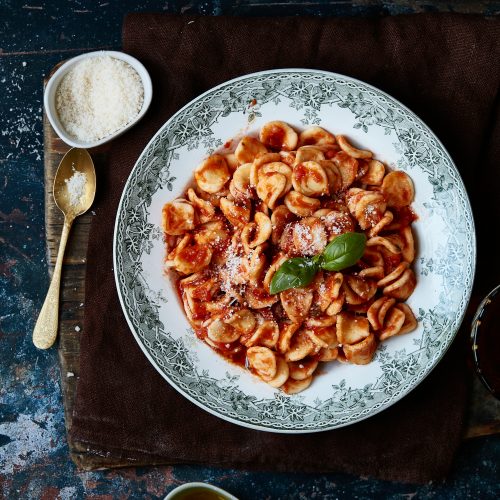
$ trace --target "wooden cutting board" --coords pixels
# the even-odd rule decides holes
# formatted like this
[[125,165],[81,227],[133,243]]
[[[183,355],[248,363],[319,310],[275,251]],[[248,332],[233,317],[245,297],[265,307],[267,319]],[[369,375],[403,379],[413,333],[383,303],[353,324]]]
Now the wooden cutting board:
[[[85,335],[84,326],[86,254],[91,222],[94,215],[92,209],[75,220],[66,249],[63,263],[60,300],[60,313],[58,339],[58,351],[68,445],[71,458],[80,469],[89,470],[116,467],[150,465],[157,465],[153,463],[140,463],[123,458],[119,460],[88,453],[87,449],[73,442],[69,433],[72,426],[72,415],[80,369],[79,357],[80,351],[80,338]],[[70,148],[58,137],[44,113],[43,121],[44,141],[45,220],[48,270],[51,277],[55,264],[63,223],[63,215],[56,205],[52,193],[53,180],[60,162],[64,155]],[[94,161],[105,165],[109,144],[89,151]]]
[[[73,442],[69,433],[72,426],[73,409],[80,370],[80,338],[85,334],[84,327],[86,255],[91,222],[94,215],[92,208],[74,221],[64,256],[60,294],[58,345],[58,353],[68,446],[71,458],[80,469],[89,470],[116,467],[150,465],[156,465],[156,463],[140,463],[124,458],[117,460],[88,453],[86,449]],[[44,151],[44,178],[45,226],[48,270],[51,278],[55,266],[64,218],[62,213],[55,203],[52,192],[54,179],[59,163],[70,147],[59,138],[44,112],[43,117]],[[106,164],[109,145],[88,150],[95,163]],[[64,61],[53,68],[44,82],[44,86],[50,77]],[[97,184],[99,179],[97,173]]]
[[[67,431],[71,429],[73,407],[79,373],[79,359],[80,337],[85,335],[84,326],[86,253],[90,227],[93,215],[91,210],[75,220],[66,250],[62,275],[58,350],[61,374],[61,382],[65,412],[65,423]],[[70,148],[58,138],[44,113],[43,125],[44,137],[45,218],[48,272],[52,275],[63,225],[63,215],[55,204],[52,192],[53,180],[61,159]],[[500,402],[490,395],[474,375],[472,384],[473,389],[466,433],[466,438],[500,433]],[[125,461],[107,461],[102,457],[87,454],[85,450],[75,445],[68,435],[68,441],[71,457],[78,467],[87,470],[108,467],[120,467],[130,465],[148,465]],[[105,164],[107,153],[109,146],[104,146],[90,150],[92,158]],[[57,65],[50,74],[57,70]]]
[[[73,406],[79,373],[79,360],[80,338],[84,333],[85,279],[87,245],[93,209],[75,220],[66,249],[63,266],[60,301],[59,339],[58,350],[65,415],[65,423],[67,431],[71,430]],[[60,140],[52,128],[45,114],[43,118],[44,142],[45,219],[48,270],[51,277],[53,272],[63,225],[63,215],[54,202],[52,191],[54,177],[61,159],[70,147]],[[68,441],[71,457],[80,468],[89,469],[102,466],[101,461],[96,465],[94,457],[87,456],[84,450],[75,446],[68,437]],[[105,157],[106,148],[97,149],[90,151],[94,161],[98,156]],[[118,466],[127,464],[108,464]]]

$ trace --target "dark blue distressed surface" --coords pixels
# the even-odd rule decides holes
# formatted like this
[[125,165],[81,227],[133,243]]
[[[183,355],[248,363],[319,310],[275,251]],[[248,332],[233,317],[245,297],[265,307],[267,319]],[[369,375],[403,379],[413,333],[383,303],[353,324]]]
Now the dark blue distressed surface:
[[222,486],[243,499],[286,498],[391,498],[500,498],[499,477],[500,437],[481,438],[465,443],[459,453],[452,474],[445,483],[416,486],[390,483],[343,475],[310,475],[255,473],[189,466],[146,468],[99,472],[78,472],[69,458],[65,434],[56,350],[39,351],[31,344],[31,332],[48,286],[44,236],[42,120],[42,77],[59,61],[88,50],[120,47],[121,23],[124,13],[131,11],[161,11],[218,14],[268,15],[275,14],[309,14],[376,15],[439,9],[444,10],[470,9],[490,14],[500,12],[500,2],[475,2],[466,7],[460,2],[413,2],[419,6],[410,8],[411,2],[360,2],[330,1],[307,2],[300,6],[298,1],[265,2],[257,0],[175,1],[153,0],[149,2],[90,0],[73,1],[17,0],[0,0],[0,498],[81,498],[86,496],[160,498],[176,485],[188,481],[207,481]]

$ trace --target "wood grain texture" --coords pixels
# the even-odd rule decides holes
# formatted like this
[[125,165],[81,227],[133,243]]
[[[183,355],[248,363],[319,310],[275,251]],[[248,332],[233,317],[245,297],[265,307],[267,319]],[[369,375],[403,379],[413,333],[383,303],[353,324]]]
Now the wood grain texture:
[[[92,207],[87,213],[75,219],[64,257],[60,296],[58,353],[65,414],[65,423],[67,432],[71,429],[73,407],[79,373],[79,360],[80,338],[84,333],[85,277],[87,246],[91,221],[93,214]],[[64,155],[70,148],[54,132],[45,113],[43,119],[44,147],[44,183],[46,244],[48,268],[51,277],[55,265],[64,219],[63,215],[55,203],[52,191],[54,178],[59,164]],[[75,447],[68,435],[68,441],[71,457],[78,466],[85,469],[92,468],[92,457],[86,457],[85,451]],[[108,146],[104,145],[91,151],[93,159],[105,158]],[[59,67],[61,62],[51,71],[49,76]],[[125,463],[112,465],[129,465]]]
[[[58,350],[65,412],[65,423],[67,431],[72,428],[72,414],[79,374],[79,353],[80,337],[85,334],[83,326],[85,302],[85,283],[86,253],[92,216],[92,208],[85,214],[77,218],[74,223],[64,258],[61,288],[61,297],[59,331],[59,346]],[[58,166],[63,156],[71,148],[58,138],[44,114],[43,126],[44,138],[45,217],[47,260],[51,276],[55,263],[63,224],[63,215],[55,204],[52,192],[53,180]],[[472,394],[465,437],[469,438],[500,433],[500,402],[491,396],[476,378],[472,384]],[[97,457],[87,454],[85,449],[76,446],[68,436],[68,443],[71,457],[78,467],[85,470],[100,468],[148,465],[157,465],[165,463],[151,460],[146,463],[140,463],[126,459],[105,461],[102,457]],[[105,162],[108,145],[90,151],[94,160]]]
[[[90,224],[90,215],[85,214],[75,221],[65,254],[62,271],[58,353],[60,362],[61,380],[65,411],[65,423],[67,431],[71,430],[72,420],[72,412],[79,370],[79,348],[80,336],[83,332],[84,292],[85,278],[86,245]],[[55,134],[45,114],[43,125],[44,135],[45,227],[46,233],[47,259],[50,276],[54,268],[63,222],[63,214],[55,204],[52,192],[53,180],[59,164],[63,156],[70,149]],[[71,457],[75,460],[71,444],[69,443]]]
[[[68,444],[71,458],[80,469],[87,470],[127,466],[156,465],[162,463],[152,460],[142,463],[130,460],[125,457],[121,460],[107,460],[87,453],[86,449],[73,443],[69,435],[72,425],[72,415],[80,369],[79,355],[80,351],[80,338],[84,333],[85,281],[87,244],[93,212],[91,208],[87,213],[75,219],[64,257],[60,295],[58,344],[58,355]],[[44,185],[46,246],[49,275],[51,276],[55,265],[64,219],[63,215],[55,203],[52,191],[54,178],[60,161],[70,148],[57,136],[45,114],[43,120],[44,146]],[[104,145],[90,151],[94,161],[105,161],[109,145]],[[60,66],[61,62],[51,71],[49,76]]]

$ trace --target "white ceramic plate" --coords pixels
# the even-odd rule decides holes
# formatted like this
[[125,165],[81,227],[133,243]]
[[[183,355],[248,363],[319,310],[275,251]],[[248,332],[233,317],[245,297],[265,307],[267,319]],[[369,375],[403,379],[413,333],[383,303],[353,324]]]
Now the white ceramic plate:
[[[164,378],[185,397],[212,414],[240,425],[266,431],[296,433],[322,431],[348,425],[371,416],[395,403],[419,384],[437,364],[451,343],[460,324],[470,295],[475,267],[475,233],[469,201],[459,174],[444,147],[424,123],[400,103],[372,86],[342,75],[313,70],[290,69],[267,71],[244,76],[215,87],[189,103],[166,122],[143,151],[126,184],[117,215],[114,239],[114,265],[116,281],[123,310],[134,336],[147,357]],[[193,170],[201,160],[232,138],[257,131],[263,123],[276,119],[286,121],[297,129],[317,124],[336,134],[345,134],[358,146],[372,150],[378,158],[391,167],[407,171],[417,188],[413,207],[420,218],[413,224],[419,246],[415,265],[418,285],[408,302],[418,317],[419,325],[417,331],[382,342],[373,361],[364,366],[327,362],[308,390],[294,396],[288,396],[229,363],[196,338],[191,330],[173,285],[161,272],[165,252],[161,227],[161,211],[163,204],[181,195],[192,178]]]

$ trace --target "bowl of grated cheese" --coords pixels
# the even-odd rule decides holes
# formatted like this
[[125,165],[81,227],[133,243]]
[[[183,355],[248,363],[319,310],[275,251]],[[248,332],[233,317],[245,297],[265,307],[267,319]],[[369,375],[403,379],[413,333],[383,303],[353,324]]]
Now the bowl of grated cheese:
[[120,135],[137,123],[144,115],[149,107],[152,97],[152,85],[150,76],[145,67],[135,58],[125,53],[114,51],[96,51],[77,56],[62,64],[49,80],[46,86],[44,96],[44,106],[48,119],[55,131],[64,142],[73,147],[89,149],[106,143]]

